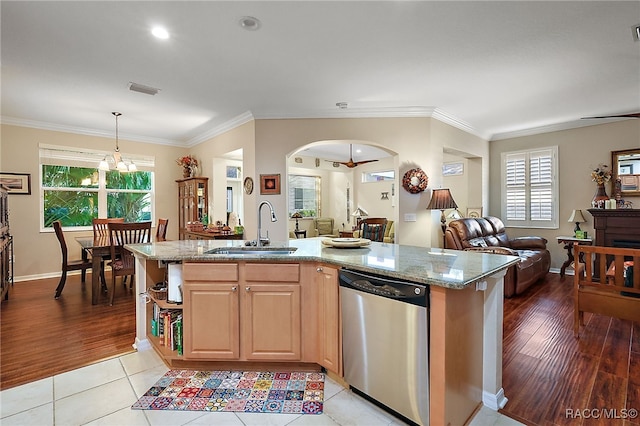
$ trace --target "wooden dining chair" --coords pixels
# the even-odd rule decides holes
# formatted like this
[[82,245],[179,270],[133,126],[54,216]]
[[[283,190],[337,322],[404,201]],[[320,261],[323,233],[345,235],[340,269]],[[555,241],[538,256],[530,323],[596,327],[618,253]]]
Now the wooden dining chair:
[[93,233],[94,239],[100,237],[105,237],[105,238],[109,237],[109,233],[108,224],[114,222],[124,223],[124,218],[95,218],[92,220],[93,228]]
[[166,241],[166,235],[168,224],[168,219],[160,218],[159,217],[156,232],[156,237],[155,241]]
[[[92,218],[93,234],[94,239],[102,238],[109,239],[109,233],[108,224],[113,222],[120,223],[124,223],[124,218]],[[101,262],[101,267],[100,276],[103,288],[104,288],[106,292],[106,281],[104,273],[104,262]],[[110,254],[106,256],[103,256],[103,261],[111,260]]]
[[114,296],[116,284],[116,279],[119,275],[125,277],[130,275],[132,278],[132,283],[135,275],[135,259],[132,253],[124,248],[125,244],[146,243],[151,242],[151,221],[145,222],[124,223],[116,222],[112,222],[108,224],[111,247],[111,260],[110,264],[112,271],[110,294],[110,305],[113,305]]
[[58,239],[62,255],[62,267],[61,265],[62,274],[58,285],[56,289],[54,298],[59,299],[65,285],[68,271],[81,270],[81,280],[83,284],[86,279],[86,271],[92,269],[92,262],[88,258],[84,250],[82,254],[82,259],[78,260],[68,260],[68,250],[60,221],[54,221],[53,226],[57,239]]
[[361,228],[360,237],[368,239],[372,241],[383,242],[384,240],[385,229],[387,225],[387,218],[366,218],[361,221]]

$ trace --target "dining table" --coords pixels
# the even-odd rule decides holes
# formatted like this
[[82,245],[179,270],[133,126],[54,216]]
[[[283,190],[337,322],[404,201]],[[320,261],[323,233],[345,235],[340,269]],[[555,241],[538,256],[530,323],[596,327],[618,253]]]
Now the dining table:
[[99,236],[95,237],[91,236],[86,236],[75,238],[82,248],[83,251],[92,255],[92,273],[91,294],[92,304],[94,305],[98,304],[100,292],[100,277],[102,270],[102,263],[105,257],[109,257],[111,248],[110,244],[110,240],[108,236]]

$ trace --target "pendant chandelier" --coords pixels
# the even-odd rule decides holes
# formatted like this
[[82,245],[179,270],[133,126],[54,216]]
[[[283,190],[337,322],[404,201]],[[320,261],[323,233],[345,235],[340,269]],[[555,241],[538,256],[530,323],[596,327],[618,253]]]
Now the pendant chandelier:
[[[128,165],[124,162],[121,155],[119,150],[118,131],[118,119],[122,114],[118,112],[111,112],[115,117],[116,123],[115,138],[116,144],[114,152],[112,155],[112,160],[116,170],[120,172],[130,172],[137,171],[136,165],[132,162]],[[109,161],[111,159],[106,156],[100,163],[98,168],[101,170],[108,171],[110,170]]]

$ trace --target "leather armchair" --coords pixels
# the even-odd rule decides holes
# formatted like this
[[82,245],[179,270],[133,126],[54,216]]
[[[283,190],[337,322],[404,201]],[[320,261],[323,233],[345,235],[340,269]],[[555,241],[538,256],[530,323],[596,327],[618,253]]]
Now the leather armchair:
[[521,261],[508,269],[505,277],[504,292],[505,298],[520,294],[547,274],[550,267],[550,254],[546,247],[547,240],[538,236],[509,238],[506,233],[506,229],[500,218],[489,216],[482,218],[468,218],[451,221],[445,231],[445,248],[459,250],[468,250],[517,256]]

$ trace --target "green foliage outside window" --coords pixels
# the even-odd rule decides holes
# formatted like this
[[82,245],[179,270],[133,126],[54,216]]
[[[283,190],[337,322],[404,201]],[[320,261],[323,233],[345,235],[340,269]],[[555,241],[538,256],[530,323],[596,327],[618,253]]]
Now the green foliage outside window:
[[124,217],[126,222],[144,221],[151,220],[151,203],[152,173],[143,171],[128,173],[122,173],[115,171],[103,172],[95,168],[89,168],[66,166],[42,165],[42,186],[44,202],[44,227],[51,227],[54,221],[59,220],[64,227],[74,227],[91,226],[93,218],[99,217],[99,205],[100,193],[106,190],[99,185],[101,176],[106,183],[107,217]]

